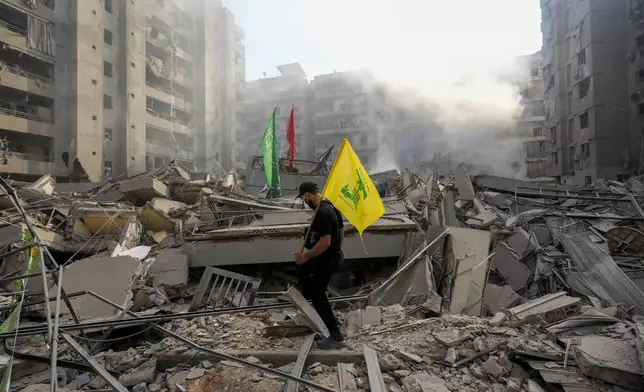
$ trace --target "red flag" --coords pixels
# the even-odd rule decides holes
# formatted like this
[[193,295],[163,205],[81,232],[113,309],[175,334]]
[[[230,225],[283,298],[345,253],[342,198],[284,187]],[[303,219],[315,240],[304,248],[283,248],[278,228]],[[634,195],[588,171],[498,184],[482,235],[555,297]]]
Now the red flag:
[[289,118],[287,126],[287,140],[289,144],[289,152],[288,150],[289,164],[290,168],[294,168],[294,162],[296,150],[295,126],[294,115],[294,108],[292,107]]

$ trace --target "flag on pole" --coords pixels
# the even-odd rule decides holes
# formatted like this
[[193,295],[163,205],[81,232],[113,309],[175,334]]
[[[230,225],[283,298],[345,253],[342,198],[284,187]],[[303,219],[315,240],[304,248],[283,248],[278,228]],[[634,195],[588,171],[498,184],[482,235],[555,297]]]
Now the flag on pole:
[[267,182],[268,189],[266,197],[270,199],[271,198],[279,197],[281,195],[279,173],[279,159],[277,141],[275,126],[275,109],[269,119],[264,135],[262,138],[262,150],[265,174]]
[[287,134],[286,134],[289,145],[288,157],[289,159],[289,166],[292,170],[294,167],[294,162],[296,151],[295,127],[294,114],[294,106],[291,109],[287,126]]
[[363,166],[345,137],[324,188],[322,196],[331,202],[349,221],[358,231],[361,236],[363,231],[381,217],[385,211],[383,203],[373,182],[368,176]]

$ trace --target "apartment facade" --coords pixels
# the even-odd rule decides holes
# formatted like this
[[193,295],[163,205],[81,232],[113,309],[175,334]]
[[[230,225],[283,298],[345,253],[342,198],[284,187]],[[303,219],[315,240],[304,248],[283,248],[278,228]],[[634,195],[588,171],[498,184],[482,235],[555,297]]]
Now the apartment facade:
[[626,37],[628,14],[628,0],[541,0],[543,44],[543,65],[546,84],[544,95],[547,141],[546,145],[547,163],[546,174],[564,183],[587,184],[599,178],[619,179],[631,172],[633,163],[633,147],[631,141],[628,63],[625,59],[628,53],[628,43]]
[[547,142],[544,100],[544,92],[545,88],[542,63],[543,59],[541,52],[518,58],[518,75],[517,86],[521,99],[516,117],[517,129],[517,134],[523,141],[525,167],[527,176],[534,179],[546,177],[547,162],[546,147]]
[[633,160],[633,166],[636,166],[636,171],[638,175],[644,172],[644,1],[640,0],[634,0],[629,2],[629,6],[627,11],[628,21],[626,26],[627,32],[627,53],[625,59],[628,65],[629,88],[630,98],[630,125],[631,131],[630,135],[631,149],[630,153]]
[[311,109],[312,91],[305,72],[299,63],[277,66],[280,76],[250,81],[246,83],[243,97],[244,127],[238,138],[243,141],[243,159],[247,161],[256,155],[261,155],[261,140],[271,114],[275,109],[276,117],[276,133],[278,137],[279,147],[283,152],[289,148],[286,138],[286,130],[291,108],[293,108],[294,112],[296,135],[296,159],[313,160],[316,156],[311,143],[312,129]]
[[0,88],[0,137],[6,138],[5,165],[0,165],[0,171],[15,176],[34,176],[49,174],[75,181],[97,181],[123,175],[132,175],[163,166],[173,159],[179,160],[189,169],[212,170],[211,157],[221,159],[222,151],[229,149],[221,133],[220,113],[236,106],[220,94],[219,62],[228,53],[220,53],[222,35],[218,33],[220,15],[224,10],[219,1],[175,0],[146,0],[133,2],[112,0],[38,0],[31,2],[19,0],[0,0],[0,62],[2,66]]

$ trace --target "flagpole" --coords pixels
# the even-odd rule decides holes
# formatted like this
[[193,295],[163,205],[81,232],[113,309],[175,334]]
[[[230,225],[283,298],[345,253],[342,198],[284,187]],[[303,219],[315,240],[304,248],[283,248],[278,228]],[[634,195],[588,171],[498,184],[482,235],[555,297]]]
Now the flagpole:
[[316,216],[322,203],[322,199],[324,195],[328,182],[328,178],[329,178],[333,175],[335,168],[336,170],[336,165],[338,158],[345,147],[346,143],[347,143],[347,139],[345,138],[341,147],[337,155],[331,170],[329,173],[321,194],[321,200],[317,205],[314,211],[311,221],[304,237],[303,242],[301,246],[300,253],[304,251],[307,239],[309,235],[312,228],[313,223]]

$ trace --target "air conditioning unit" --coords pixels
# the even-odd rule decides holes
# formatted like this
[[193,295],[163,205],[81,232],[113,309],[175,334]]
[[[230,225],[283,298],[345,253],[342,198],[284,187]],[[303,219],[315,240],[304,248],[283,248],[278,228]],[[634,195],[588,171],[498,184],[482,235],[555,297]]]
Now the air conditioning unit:
[[625,57],[626,61],[631,62],[629,61],[633,61],[635,59],[635,55],[631,54],[633,53],[628,53]]

